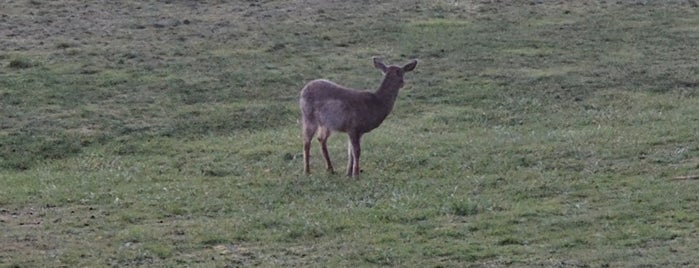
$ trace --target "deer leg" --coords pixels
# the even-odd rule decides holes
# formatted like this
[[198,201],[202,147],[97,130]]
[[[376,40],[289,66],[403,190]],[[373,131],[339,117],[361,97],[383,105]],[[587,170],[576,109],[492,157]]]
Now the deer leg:
[[304,170],[306,174],[310,174],[310,151],[311,143],[313,136],[314,136],[317,129],[317,126],[310,124],[305,124],[304,122],[303,127],[302,133],[303,139],[303,148],[304,166]]
[[359,161],[361,151],[360,146],[360,141],[361,135],[359,134],[350,134],[350,141],[352,152],[352,163],[351,176],[354,177],[358,176],[360,172],[360,168]]
[[331,173],[334,173],[334,171],[329,155],[327,147],[327,140],[332,132],[330,130],[324,127],[320,127],[320,131],[319,133],[318,140],[320,143],[323,156],[326,162],[327,171]]
[[352,172],[354,164],[354,158],[352,144],[350,140],[348,140],[348,157],[347,172],[347,176],[352,176]]

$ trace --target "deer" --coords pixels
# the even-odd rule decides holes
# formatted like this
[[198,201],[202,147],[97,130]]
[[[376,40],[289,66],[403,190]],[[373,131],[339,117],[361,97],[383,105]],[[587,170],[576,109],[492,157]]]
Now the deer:
[[310,174],[310,150],[312,140],[318,131],[318,139],[328,172],[335,173],[330,159],[327,147],[327,140],[333,132],[342,132],[348,134],[348,153],[347,176],[356,178],[360,172],[359,160],[361,151],[360,140],[363,135],[379,127],[392,110],[400,90],[404,85],[404,74],[415,69],[418,62],[415,58],[404,66],[386,65],[381,58],[373,57],[373,63],[375,68],[382,72],[383,79],[378,89],[374,92],[366,90],[358,90],[345,87],[324,79],[318,79],[308,82],[301,90],[299,103],[302,116],[302,127],[304,170],[306,174]]

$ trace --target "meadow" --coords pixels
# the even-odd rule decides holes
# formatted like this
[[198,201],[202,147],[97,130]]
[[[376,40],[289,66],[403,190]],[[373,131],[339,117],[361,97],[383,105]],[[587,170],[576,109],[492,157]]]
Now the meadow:
[[[452,0],[361,1],[279,0],[215,1],[159,0],[155,1],[7,0],[0,7],[0,267],[241,267],[252,266],[351,267],[693,267],[699,265],[699,48],[699,9],[695,1],[592,0],[588,1],[466,1]],[[297,94],[307,81],[323,77],[354,88],[376,89],[382,76],[371,64],[373,55],[400,66],[415,58],[420,61],[415,71],[408,74],[393,111],[382,126],[362,138],[362,174],[356,179],[345,177],[346,134],[334,134],[328,143],[338,174],[325,173],[318,143],[312,144],[312,175],[304,175]]]

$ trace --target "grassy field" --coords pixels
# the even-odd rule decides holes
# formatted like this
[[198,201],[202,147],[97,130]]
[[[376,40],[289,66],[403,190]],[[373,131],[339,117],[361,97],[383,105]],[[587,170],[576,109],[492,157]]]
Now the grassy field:
[[[166,1],[7,0],[0,3],[0,237],[0,267],[236,267],[241,266],[564,267],[691,267],[699,265],[699,180],[677,177],[699,175],[699,10],[695,1],[470,1],[448,0],[416,1]],[[346,135],[338,134],[330,138],[330,151],[340,174],[325,174],[317,143],[312,149],[312,176],[303,175],[297,97],[304,82],[323,77],[355,88],[377,89],[381,76],[372,66],[371,56],[383,56],[389,63],[404,64],[415,57],[421,62],[407,77],[393,112],[381,127],[363,137],[362,174],[357,181],[344,176]]]

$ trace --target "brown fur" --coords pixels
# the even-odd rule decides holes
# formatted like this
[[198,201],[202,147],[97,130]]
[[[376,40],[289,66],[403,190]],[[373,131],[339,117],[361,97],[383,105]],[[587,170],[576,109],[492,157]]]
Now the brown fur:
[[399,91],[404,85],[403,77],[405,73],[413,70],[417,64],[416,59],[403,66],[386,66],[379,58],[373,58],[374,66],[384,74],[383,80],[377,92],[359,91],[346,88],[327,80],[314,80],[306,84],[300,94],[300,106],[302,114],[302,130],[304,145],[304,157],[305,173],[310,174],[310,166],[309,159],[311,142],[317,131],[322,151],[328,171],[334,172],[327,148],[327,140],[332,132],[343,132],[349,135],[348,150],[348,157],[347,176],[359,176],[360,139],[362,135],[378,127],[392,110]]

